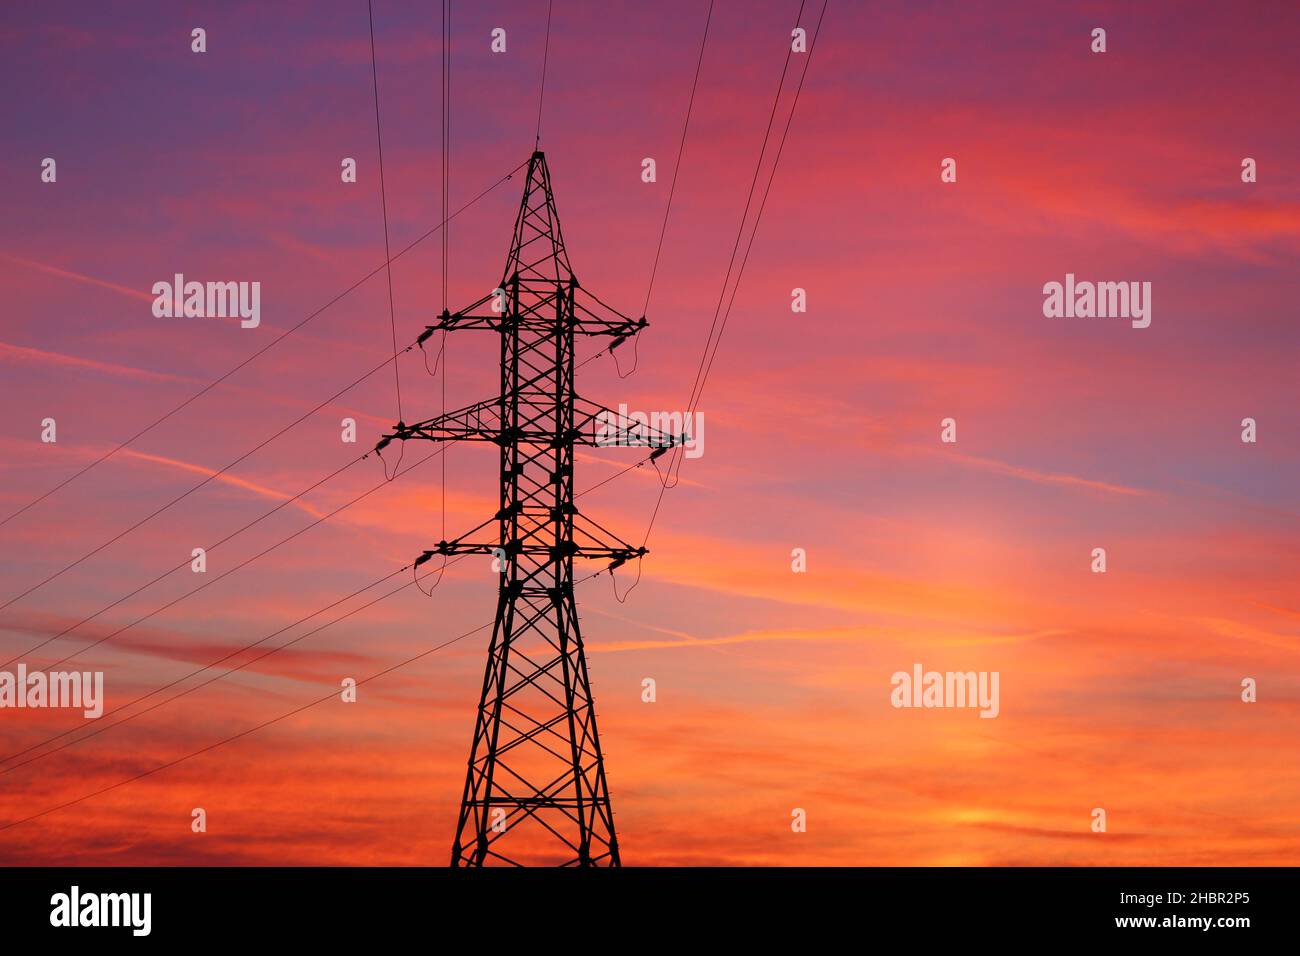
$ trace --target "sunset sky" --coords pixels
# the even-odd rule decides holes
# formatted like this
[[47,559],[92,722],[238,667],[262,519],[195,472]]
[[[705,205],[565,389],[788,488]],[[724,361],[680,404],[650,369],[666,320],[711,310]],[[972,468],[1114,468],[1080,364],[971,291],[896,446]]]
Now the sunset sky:
[[[1300,8],[1292,3],[831,3],[745,273],[702,398],[706,449],[664,496],[637,586],[635,563],[582,585],[579,601],[623,862],[632,865],[1300,865],[1300,405],[1296,276],[1300,274]],[[0,520],[131,437],[385,262],[366,3],[10,3],[0,19],[4,138],[0,139]],[[44,669],[202,585],[209,586],[60,666],[104,671],[109,710],[271,634],[266,651],[411,580],[410,571],[292,628],[497,509],[495,449],[455,444],[407,475],[390,482],[372,455],[210,552],[206,577],[181,569],[31,654],[27,652],[348,464],[398,418],[388,366],[155,518],[0,612],[0,654]],[[356,705],[332,700],[151,777],[0,832],[0,862],[36,864],[446,864],[450,852],[489,633],[485,629],[361,687]],[[570,258],[584,286],[627,315],[642,314],[708,4],[554,2],[541,130]],[[392,354],[388,293],[382,272],[111,459],[0,528],[0,604],[20,595],[266,440]],[[594,360],[579,372],[579,393],[612,407],[683,411],[702,355],[794,26],[814,29],[821,2],[717,0],[665,242],[640,344]],[[409,588],[201,690],[31,765],[0,764],[0,827],[202,749],[492,621],[496,582],[486,557],[453,565],[431,597]],[[457,3],[453,27],[450,204],[457,209],[528,158],[534,146],[547,3]],[[435,5],[373,0],[391,249],[402,249],[440,222],[440,20]],[[451,308],[483,297],[499,280],[522,187],[517,175],[450,223]],[[407,421],[452,409],[492,395],[497,385],[496,338],[471,331],[450,337],[446,368],[431,378],[418,351],[398,360]],[[919,662],[928,670],[1000,672],[1000,713],[892,708],[890,676]],[[261,282],[261,327],[215,318],[154,318],[150,288],[180,272],[190,279]],[[1079,280],[1151,282],[1153,322],[1043,317],[1043,283]],[[392,265],[397,343],[408,345],[442,307],[440,239],[434,234]],[[639,545],[660,488],[647,466],[582,497],[584,512]],[[0,759],[67,730],[97,730],[77,712],[0,710]],[[639,458],[637,449],[590,449],[578,458],[579,490]],[[372,488],[374,493],[218,582],[211,580]],[[803,60],[796,54],[776,118],[779,133]],[[340,442],[341,418],[357,419],[358,445]],[[339,181],[344,156],[358,160],[358,183]],[[1107,29],[1107,53],[1089,52],[1093,27]],[[492,28],[507,30],[507,53],[489,52]],[[957,159],[958,182],[939,182],[944,157]],[[190,52],[192,28],[207,30],[207,53]],[[807,289],[808,313],[790,311],[793,288]],[[42,419],[57,420],[57,444],[41,443]],[[207,810],[208,832],[191,833],[193,807]],[[642,158],[656,158],[658,182],[641,182]],[[807,573],[791,573],[791,549],[806,549]],[[1242,158],[1257,160],[1258,182],[1241,182]],[[791,832],[791,809],[807,811],[807,833]],[[956,419],[957,443],[939,441],[943,419]],[[1245,677],[1258,681],[1258,703],[1241,702]],[[57,160],[57,182],[41,182],[42,158]],[[1258,442],[1240,441],[1245,417],[1257,420]],[[1107,833],[1090,831],[1095,807],[1107,810]],[[435,450],[412,442],[404,469]]]

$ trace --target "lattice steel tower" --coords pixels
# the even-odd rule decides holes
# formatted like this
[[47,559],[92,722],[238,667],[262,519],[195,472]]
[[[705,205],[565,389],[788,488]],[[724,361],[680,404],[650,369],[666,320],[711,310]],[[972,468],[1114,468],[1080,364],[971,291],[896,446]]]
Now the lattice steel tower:
[[[534,858],[549,845],[562,865],[620,865],[620,858],[574,594],[573,559],[607,561],[612,568],[643,554],[582,514],[574,505],[574,446],[615,444],[653,446],[655,456],[681,439],[623,420],[613,411],[575,394],[575,336],[611,336],[615,346],[647,325],[645,318],[631,319],[602,304],[579,284],[569,265],[543,151],[533,152],[501,286],[460,312],[443,312],[420,341],[441,330],[482,329],[500,333],[501,381],[499,396],[415,425],[400,422],[386,439],[476,440],[500,446],[500,507],[495,516],[453,541],[441,541],[418,559],[465,554],[493,555],[500,576],[497,611],[479,703],[451,865],[519,864],[512,854],[515,845]],[[471,540],[495,521],[499,528],[496,542]]]

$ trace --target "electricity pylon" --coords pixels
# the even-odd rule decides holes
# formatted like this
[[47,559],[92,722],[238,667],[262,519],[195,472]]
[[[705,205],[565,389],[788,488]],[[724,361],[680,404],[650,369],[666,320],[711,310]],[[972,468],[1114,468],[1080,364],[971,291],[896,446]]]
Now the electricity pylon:
[[[458,313],[445,312],[421,335],[421,344],[437,331],[471,329],[498,331],[501,345],[500,395],[415,425],[400,422],[380,443],[381,448],[391,440],[488,441],[500,447],[500,508],[494,517],[452,541],[443,540],[420,556],[417,565],[437,555],[490,554],[499,577],[498,602],[452,854],[452,866],[479,866],[489,863],[517,864],[516,845],[531,857],[558,856],[560,865],[619,866],[620,858],[574,594],[573,559],[607,561],[612,569],[647,550],[629,545],[581,513],[574,503],[574,448],[578,445],[638,445],[655,447],[652,458],[685,439],[622,420],[618,413],[575,394],[575,336],[611,336],[613,348],[646,326],[646,318],[632,319],[604,305],[581,286],[569,265],[543,151],[533,152],[501,285]],[[494,521],[499,525],[496,541],[473,540]],[[519,836],[530,829],[536,840]]]

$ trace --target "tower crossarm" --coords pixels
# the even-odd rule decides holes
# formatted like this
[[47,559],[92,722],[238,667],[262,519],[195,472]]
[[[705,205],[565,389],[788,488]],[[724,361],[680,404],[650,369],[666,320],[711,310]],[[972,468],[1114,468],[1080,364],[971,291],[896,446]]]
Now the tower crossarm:
[[[648,326],[646,317],[631,318],[607,306],[571,279],[566,291],[552,280],[548,283],[521,278],[516,275],[482,298],[456,313],[445,311],[416,340],[421,345],[438,331],[483,330],[499,332],[529,331],[552,332],[558,327],[571,329],[577,335],[612,336],[616,347]],[[558,307],[561,294],[566,294],[574,300],[571,312]],[[507,312],[507,301],[518,302],[528,302],[514,313]],[[557,313],[568,313],[563,320],[557,319]]]
[[500,398],[493,398],[415,424],[397,423],[391,432],[382,437],[377,448],[381,450],[394,440],[420,439],[434,441],[487,441],[503,446],[513,444],[556,447],[557,443],[596,447],[644,447],[656,449],[655,458],[666,449],[685,444],[691,438],[681,415],[666,416],[679,430],[672,432],[650,426],[648,417],[621,412],[582,398],[574,399],[573,426],[557,434],[545,408],[537,407],[532,414],[521,415],[517,426],[501,428]]
[[458,539],[451,541],[441,541],[433,548],[422,552],[416,562],[417,568],[434,556],[489,555],[499,557],[502,551],[508,556],[524,555],[552,560],[568,558],[615,562],[614,567],[648,553],[648,549],[629,546],[597,546],[563,542],[559,545],[538,543],[507,542],[503,545],[496,542],[476,542]]
[[[514,560],[522,556],[533,559],[528,565],[540,569],[550,562],[580,559],[611,562],[610,567],[615,568],[633,558],[644,557],[648,548],[632,546],[573,507],[566,509],[573,532],[572,537],[558,542],[547,532],[550,526],[545,522],[555,519],[554,509],[522,501],[502,508],[495,515],[454,540],[441,540],[431,549],[424,551],[415,562],[416,569],[436,555],[445,557],[475,554],[491,555],[498,559]],[[515,529],[513,534],[498,541],[475,540],[492,522]]]
[[[645,447],[657,449],[652,457],[658,457],[666,449],[686,444],[690,438],[690,427],[682,413],[657,413],[655,418],[622,410],[616,410],[584,398],[574,398],[574,429],[580,433],[575,443],[603,447]],[[650,421],[656,421],[667,428],[653,427]]]
[[391,432],[383,435],[375,449],[381,451],[394,440],[422,439],[434,441],[488,441],[500,444],[507,440],[501,427],[500,399],[490,399],[420,422],[409,424],[399,421]]

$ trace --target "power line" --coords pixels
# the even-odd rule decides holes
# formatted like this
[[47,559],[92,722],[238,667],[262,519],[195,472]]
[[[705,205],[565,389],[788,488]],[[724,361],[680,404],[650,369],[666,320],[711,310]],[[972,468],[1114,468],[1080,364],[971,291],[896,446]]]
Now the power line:
[[[729,300],[727,298],[727,289],[752,202],[777,109],[784,90],[785,80],[792,52],[788,51],[757,163],[732,253],[724,279],[718,302],[687,405],[687,415],[694,414],[701,394],[733,305],[739,285],[764,209],[794,115],[828,2],[824,0],[821,12],[795,93],[764,192],[762,196]],[[669,488],[677,483],[672,477],[675,463],[679,472],[683,454],[681,449],[674,449],[668,466]],[[801,20],[804,7],[802,2],[795,22]],[[718,333],[716,341],[713,334],[716,328]],[[727,300],[725,314],[721,310]]]
[[[292,710],[202,748],[82,796],[15,821],[0,825],[1,832],[61,810],[66,809],[166,770],[250,735],[258,731],[287,719],[320,704],[338,697],[338,691],[332,691],[327,695],[308,702]],[[457,642],[491,627],[493,622],[488,622],[356,682],[359,687],[433,654]]]
[[[443,7],[442,88],[442,144],[441,169],[442,205],[444,217],[449,204],[450,154],[450,102],[451,66],[451,0],[444,0]],[[449,230],[444,229],[442,236],[442,279],[441,288],[443,313],[447,312],[449,297]],[[441,399],[441,411],[445,415],[448,372],[447,340],[449,334],[444,330],[440,347],[441,373],[440,385]],[[440,460],[441,472],[440,491],[441,534],[445,538],[446,528],[447,455]]]
[[[57,634],[34,646],[18,656],[0,664],[0,668],[7,667],[22,657],[27,656],[73,631],[190,564],[190,560],[185,560],[96,612],[84,618]],[[286,499],[244,526],[204,549],[206,554],[226,543],[300,498],[311,491],[347,470],[360,461],[368,457],[369,452],[356,458],[291,497]]]
[[386,261],[280,335],[172,409],[69,477],[10,514],[0,522],[0,528],[109,459],[199,399],[307,324],[444,227],[448,223],[504,183],[527,164],[526,160],[487,187],[452,214],[417,238]]
[[[738,288],[750,253],[792,122],[829,0],[824,0],[821,11],[781,137],[729,300],[725,297],[736,253],[739,247],[773,122],[784,87],[792,50],[786,54],[786,58],[746,203],[714,316],[688,404],[687,416],[692,416],[701,395],[733,306]],[[641,547],[647,546],[667,489],[676,485],[680,478],[672,479],[673,466],[676,462],[679,476],[682,459],[682,450],[675,448],[670,456],[666,475],[661,476],[660,488]],[[621,598],[615,589],[615,597],[622,603],[641,580],[641,563],[639,559],[636,580]],[[712,335],[725,299],[727,304],[715,343]],[[802,1],[796,22],[801,19],[804,6]]]
[[[643,316],[648,315],[650,303],[674,198],[678,177],[683,159],[686,140],[691,118],[713,11],[714,3],[710,0],[693,79],[680,141],[664,215],[654,257],[645,300],[642,311]],[[632,342],[633,354],[633,364],[626,374],[620,368],[616,357],[614,357],[616,372],[621,379],[625,379],[635,372],[639,364],[639,337],[635,337]]]
[[[99,727],[61,746],[44,752],[0,770],[2,775],[66,749],[76,744],[113,729],[226,677],[322,631],[385,600],[419,582],[418,578],[391,590],[372,601],[351,610],[325,624],[284,643],[221,673],[199,684],[194,685],[175,695],[105,726]],[[321,608],[304,617],[228,654],[221,658],[175,679],[164,685],[110,711],[109,714],[118,713],[144,701],[258,646],[294,627],[326,612],[379,585],[412,567],[408,564]],[[71,728],[19,751],[0,757],[0,763],[5,763],[46,746],[74,733],[83,728]],[[587,494],[649,461],[650,455],[641,461],[632,464],[576,494],[575,499]],[[99,794],[142,778],[181,761],[175,761],[96,793],[83,796],[72,803],[79,803]],[[491,623],[487,623],[406,662],[410,662],[487,628]],[[438,571],[426,573],[425,578],[436,576],[440,578],[447,568],[467,558],[469,554],[462,554],[446,562]],[[66,804],[1,827],[0,830],[28,821],[73,804]],[[244,735],[240,734],[190,755],[194,756]],[[606,572],[602,570],[590,574],[576,582],[580,584]],[[431,458],[432,454],[406,470],[411,470]],[[304,708],[300,708],[275,720],[284,719]],[[315,703],[319,703],[335,695],[331,694]],[[393,668],[380,674],[390,672]],[[368,681],[360,681],[358,685]]]
[[[238,733],[219,740],[212,744],[74,799],[0,826],[1,832],[61,810],[66,809],[166,770],[250,735],[328,701],[338,697],[338,692],[333,690],[329,693]],[[493,626],[493,621],[483,624],[357,681],[356,686],[362,686],[412,664]],[[411,582],[389,592],[378,600],[382,600],[410,586]],[[574,583],[580,584],[604,572],[596,572]],[[355,609],[343,618],[373,605],[377,601]]]
[[[204,686],[209,682],[193,686],[159,704],[111,723],[103,723],[103,718],[117,714],[134,706],[255,647],[290,629],[342,604],[407,570],[408,565],[398,569],[310,614],[224,656],[108,711],[97,721],[92,731],[64,745],[0,770],[0,774],[5,774],[118,726]],[[75,733],[85,727],[73,727],[42,741],[0,758],[0,763],[6,763]],[[321,627],[308,632],[236,667],[225,671],[222,677],[244,668],[270,654],[288,647],[344,619],[340,617]],[[370,604],[356,610],[364,610]]]
[[548,0],[548,7],[545,40],[544,45],[544,54],[539,92],[538,114],[536,127],[535,148],[540,148],[540,134],[546,75],[549,55],[549,42],[553,4],[553,0]]
[[[444,218],[449,204],[450,138],[450,90],[451,68],[451,0],[444,0],[442,7],[442,40],[441,111],[441,199]],[[442,236],[442,305],[444,312],[448,306],[449,258],[449,230],[444,230]]]
[[130,623],[90,643],[50,665],[51,669],[58,667],[166,610],[213,585],[332,518],[382,488],[397,478],[430,460],[435,455],[431,454],[404,470],[396,470],[391,478],[379,483],[332,511],[320,517],[260,552],[234,566],[196,588],[179,596]]
[[[371,0],[367,0],[369,25],[370,48],[372,60],[372,72],[380,186],[386,263],[388,297],[390,313],[390,327],[393,353],[397,354],[397,344],[395,326],[395,307],[393,291],[384,169],[375,41],[373,17],[373,6]],[[394,362],[395,385],[398,420],[403,421],[399,364]],[[446,220],[446,211],[444,206],[444,223]]]
[[648,314],[650,301],[665,237],[679,173],[683,157],[704,55],[714,7],[714,0],[710,0],[699,51],[678,150],[665,211],[651,272],[644,306],[642,312]]
[[[394,346],[394,354],[259,444],[142,519],[100,545],[26,590],[0,605],[3,610],[66,573],[140,527],[242,462],[304,421],[365,380],[391,362],[395,364],[399,355],[409,351],[415,346],[413,342],[400,352]],[[467,208],[502,182],[509,179],[521,167],[517,167],[512,172],[476,197],[460,209],[457,214]],[[388,261],[394,260],[416,244],[413,243]],[[422,239],[433,233],[439,226],[427,233]],[[448,217],[444,223],[455,217]]]
[[732,292],[711,354],[698,390],[695,401],[697,405],[703,393],[703,389],[710,371],[733,307],[741,279],[747,264],[765,207],[794,117],[798,102],[817,42],[828,1],[824,0],[823,5],[793,99],[790,113],[786,121],[756,216],[754,227],[751,231]]
[[[394,354],[280,430],[220,469],[211,473],[202,480],[140,520],[31,587],[0,605],[0,610],[3,610],[61,576],[139,528],[245,460],[298,425],[377,372],[391,362],[395,363],[399,353]],[[409,351],[413,344],[402,351]]]
[[[371,602],[281,645],[226,671],[210,680],[194,686],[155,705],[79,737],[65,745],[45,752],[0,771],[1,775],[62,750],[129,721],[227,676],[313,635],[377,603],[418,582],[418,578]],[[281,634],[350,600],[414,566],[408,564],[323,607],[279,629],[216,660],[111,710],[105,716],[118,713],[250,650]],[[53,743],[82,729],[74,727],[21,750],[0,757],[0,763],[5,763]],[[633,463],[574,495],[576,500],[651,460],[648,455],[643,461]],[[470,555],[460,555],[446,562],[437,571],[426,574],[425,578],[437,576],[440,580],[447,567],[453,566]],[[604,571],[588,576],[584,581],[599,575]],[[423,463],[426,458],[412,466],[408,471]],[[442,445],[439,451],[448,446]]]
[[[85,618],[83,618],[71,626],[66,628],[55,635],[44,640],[39,644],[33,646],[17,656],[9,659],[3,663],[0,663],[0,667],[7,667],[13,663],[24,657],[27,657],[41,649],[46,645],[50,644],[76,630],[84,624],[89,623],[100,615],[116,607],[124,602],[129,600],[141,592],[144,591],[156,584],[163,579],[187,566],[191,563],[187,561],[183,561],[174,567],[170,568],[146,583],[119,598],[111,604],[106,605],[94,613]],[[365,454],[353,459],[340,468],[319,479],[290,498],[286,498],[285,501],[279,502],[276,506],[260,515],[235,531],[230,533],[220,540],[204,549],[210,553],[212,550],[216,549],[237,537],[255,525],[260,523],[269,518],[280,510],[301,498],[306,494],[318,488],[322,485],[340,475],[345,471],[346,471],[357,463],[370,457],[369,450]],[[579,368],[597,359],[602,355],[611,350],[609,349],[600,350],[576,366]],[[446,462],[446,448],[455,442],[447,442],[447,444],[440,446],[436,454],[441,455],[443,464]],[[591,488],[585,490],[592,490],[612,479],[608,477]],[[639,467],[646,462],[639,462],[623,471],[627,471],[634,467]],[[579,497],[587,492],[582,492],[577,496]],[[377,485],[375,490],[383,485]],[[141,623],[137,619],[135,623]],[[212,581],[213,585],[217,581]],[[617,477],[617,475],[613,475],[612,477]],[[84,648],[81,650],[85,650],[89,648]],[[396,473],[394,473],[394,477],[396,477]],[[0,760],[4,760],[4,758],[0,758]],[[115,633],[121,633],[119,631]],[[71,658],[65,658],[65,660]]]
[[[6,667],[23,657],[31,654],[80,627],[152,586],[171,574],[188,566],[190,562],[186,560],[171,568],[81,620],[29,649],[25,652],[1,664],[0,668]],[[282,501],[274,507],[203,550],[209,552],[233,539],[342,473],[369,456],[371,451],[359,456],[290,497]],[[578,365],[579,369],[609,351],[608,348],[594,354]],[[444,461],[449,442],[438,449]]]
[[[725,299],[726,291],[740,246],[770,137],[793,51],[792,45],[787,50],[777,90],[769,116],[759,154],[749,188],[745,205],[732,249],[719,298],[706,340],[705,349],[693,383],[687,407],[693,410],[696,391]],[[799,11],[796,17],[796,24],[801,19],[806,0],[801,0]]]
[[[141,716],[177,699],[227,676],[269,656],[279,651],[311,636],[363,610],[367,609],[382,600],[384,600],[415,583],[418,588],[418,577],[412,581],[399,587],[364,605],[354,609],[328,623],[303,634],[296,638],[253,658],[234,668],[230,668],[221,674],[217,675],[210,679],[192,687],[182,692],[141,711],[131,714],[120,720],[102,727],[98,728],[91,732],[75,739],[62,746],[36,755],[29,759],[4,769],[0,770],[0,774],[4,774],[50,755],[59,752],[80,742],[94,736],[112,729],[137,717]],[[129,708],[157,694],[165,691],[188,679],[216,666],[263,643],[295,626],[321,614],[380,584],[413,566],[407,565],[348,595],[343,598],[339,599],[324,607],[262,638],[226,655],[218,660],[213,662],[172,681],[167,684],[114,709],[109,713],[116,713]],[[134,778],[123,781],[110,787],[82,797],[71,803],[57,807],[48,809],[32,816],[24,819],[4,826],[0,826],[0,830],[6,829],[10,826],[15,826],[19,824],[39,817],[71,805],[82,802],[93,797],[131,782],[135,779],[140,779],[144,777],[160,771],[199,754],[245,735],[247,732],[218,743],[202,750],[186,756],[161,767],[155,768]],[[629,472],[644,465],[647,461],[651,461],[655,456],[654,452],[652,454],[638,462],[633,463],[629,465],[612,475],[608,476],[574,495],[575,500],[582,497]],[[72,728],[36,744],[34,744],[24,749],[0,758],[0,762],[7,762],[55,742],[73,733],[77,732],[80,728]],[[424,577],[437,576],[440,580],[446,568],[469,556],[464,554],[446,562],[438,571],[429,573]],[[403,474],[418,467],[430,458],[437,454],[449,444],[454,443],[450,441],[440,447],[439,451],[435,452],[401,472]],[[431,653],[444,647],[471,634],[484,629],[489,625],[485,624],[472,631],[460,636],[452,641],[433,649],[426,653]],[[585,365],[599,357],[606,352],[610,351],[610,347],[594,354],[578,365],[579,368]],[[344,506],[347,507],[369,494],[378,489],[385,486],[389,482],[385,482],[375,486],[363,495]],[[595,572],[581,579],[577,583],[582,583],[608,571],[613,575],[609,568],[604,570]],[[97,643],[102,643],[114,636],[122,631],[119,631],[109,635]],[[288,716],[292,716],[292,714],[283,715],[275,720],[285,719]],[[79,654],[95,645],[91,645],[76,653]],[[261,554],[267,553],[280,545],[277,545]],[[249,563],[262,555],[258,555],[245,564]],[[304,708],[300,708],[292,713],[299,712]],[[323,702],[328,697],[316,702],[317,703]],[[308,529],[305,528],[295,534],[300,533]],[[159,610],[163,610],[170,606],[170,604]],[[233,573],[237,568],[225,574]],[[330,515],[320,520],[326,520]],[[141,621],[135,621],[131,626]],[[70,660],[71,656],[63,660]],[[410,660],[419,659],[417,657]],[[261,728],[252,728],[255,730]],[[173,604],[178,602],[170,602]],[[277,722],[273,720],[272,723]]]

